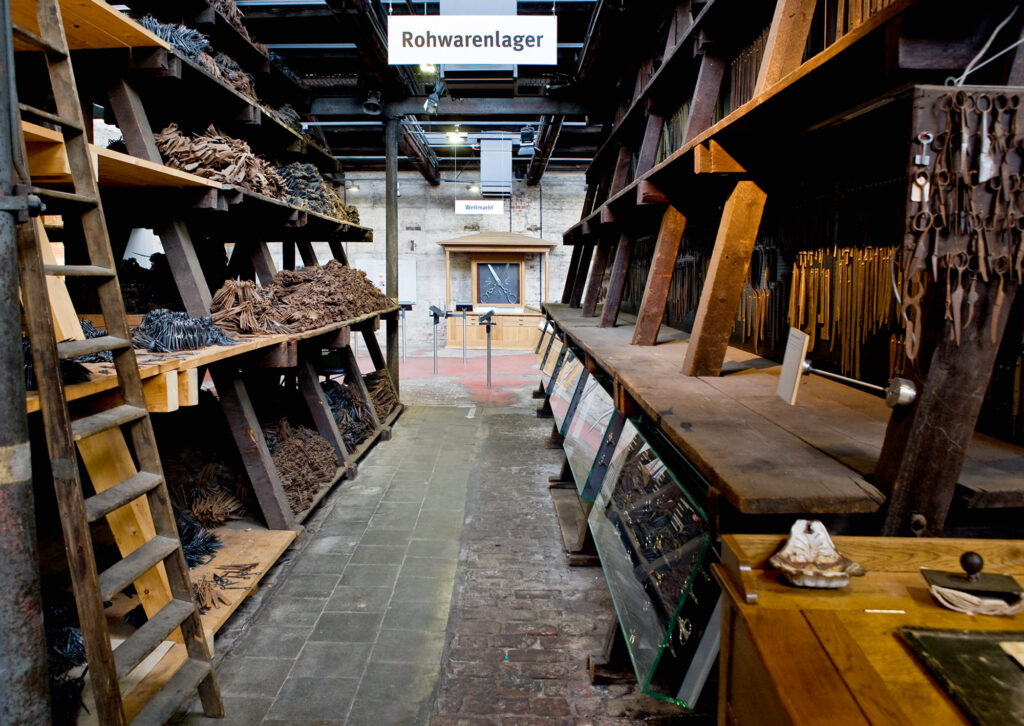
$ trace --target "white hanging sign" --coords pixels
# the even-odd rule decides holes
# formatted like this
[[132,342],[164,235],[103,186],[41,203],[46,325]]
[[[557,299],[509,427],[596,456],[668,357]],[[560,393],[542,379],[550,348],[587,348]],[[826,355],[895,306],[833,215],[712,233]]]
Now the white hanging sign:
[[455,200],[455,215],[504,215],[504,203],[502,199],[492,200],[473,199],[471,200]]
[[510,64],[557,65],[557,16],[493,15],[395,15],[388,18],[388,63],[392,65],[437,64]]

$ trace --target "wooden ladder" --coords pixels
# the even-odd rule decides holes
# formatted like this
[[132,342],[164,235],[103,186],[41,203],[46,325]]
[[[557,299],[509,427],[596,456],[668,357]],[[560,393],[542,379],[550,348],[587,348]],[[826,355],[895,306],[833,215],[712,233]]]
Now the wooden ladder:
[[[38,223],[20,223],[17,233],[20,280],[58,506],[99,722],[105,725],[122,725],[129,721],[119,683],[166,639],[182,638],[189,658],[156,695],[130,720],[132,724],[165,724],[197,689],[206,716],[223,717],[223,708],[178,534],[128,328],[58,0],[36,0],[39,34],[13,25],[13,38],[44,53],[57,110],[56,114],[18,103],[19,115],[60,127],[73,182],[72,192],[30,187],[25,140],[19,130],[12,81],[11,107],[15,178],[64,218],[66,226],[79,224],[90,257],[88,265],[54,265],[42,263]],[[104,351],[112,352],[122,403],[72,419],[67,404],[58,361]],[[108,336],[56,343],[45,276],[75,277],[96,289]],[[102,604],[153,569],[165,571],[171,599],[117,648],[112,647]],[[145,524],[154,535],[103,572],[97,572],[89,525],[129,505],[146,514]],[[110,450],[127,450],[125,430],[130,431],[135,458],[125,479],[86,498],[81,483],[76,446],[84,448],[89,437],[104,437],[115,444]],[[5,39],[8,48],[13,48],[11,37]]]

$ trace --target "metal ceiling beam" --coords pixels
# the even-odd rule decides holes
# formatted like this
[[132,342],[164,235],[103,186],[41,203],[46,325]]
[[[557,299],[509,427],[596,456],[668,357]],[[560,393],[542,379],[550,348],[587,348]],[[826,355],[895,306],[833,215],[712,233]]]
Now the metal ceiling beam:
[[[454,99],[442,98],[439,103],[436,116],[517,116],[534,117],[544,115],[585,116],[589,110],[580,103],[543,97],[518,97],[514,98],[480,98]],[[318,116],[363,116],[362,100],[354,98],[325,97],[313,100],[311,114]],[[424,102],[427,97],[411,97],[404,100],[385,104],[385,114],[389,116],[424,114]]]
[[548,119],[546,124],[541,127],[540,136],[535,143],[534,154],[529,165],[526,177],[527,184],[531,186],[536,185],[541,179],[556,146],[562,127],[564,116],[553,116]]
[[426,141],[425,135],[421,127],[416,124],[415,118],[408,117],[400,120],[401,141],[400,146],[427,181],[433,186],[439,185],[440,181],[439,161],[436,154]]

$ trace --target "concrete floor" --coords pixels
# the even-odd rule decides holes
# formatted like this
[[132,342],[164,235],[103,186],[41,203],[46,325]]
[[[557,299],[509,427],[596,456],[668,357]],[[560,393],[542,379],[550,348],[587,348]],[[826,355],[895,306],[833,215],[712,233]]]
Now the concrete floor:
[[615,615],[600,568],[568,568],[547,487],[547,477],[558,471],[561,453],[541,448],[551,422],[537,419],[531,394],[539,376],[533,354],[501,354],[492,359],[492,387],[487,389],[485,358],[473,354],[464,366],[460,351],[442,357],[435,377],[432,357],[409,357],[402,368],[401,397],[409,407],[395,425],[393,440],[378,444],[360,464],[358,476],[326,498],[299,540],[217,638],[218,673],[228,715],[224,721],[207,720],[194,711],[181,719],[183,724],[433,724],[443,726],[490,724],[603,724],[669,722],[677,714],[673,708],[637,693],[636,686],[590,686],[586,669],[586,654],[598,650]]

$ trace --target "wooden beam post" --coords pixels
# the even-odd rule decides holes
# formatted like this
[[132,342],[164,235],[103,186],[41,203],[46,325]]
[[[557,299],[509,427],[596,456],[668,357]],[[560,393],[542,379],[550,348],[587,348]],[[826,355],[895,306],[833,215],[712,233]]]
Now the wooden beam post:
[[340,240],[330,240],[328,243],[330,249],[333,257],[344,265],[348,267],[348,261],[346,252],[342,243]]
[[287,270],[295,270],[296,253],[295,242],[290,240],[284,240],[281,242],[282,252],[282,269]]
[[740,181],[726,203],[683,363],[683,373],[690,376],[719,376],[734,325],[734,321],[755,240],[766,200],[766,194],[752,181]]
[[[801,64],[816,3],[816,0],[778,0],[766,44],[764,55],[759,69],[754,92],[754,98],[777,82]],[[858,6],[858,3],[851,3],[851,7]]]
[[682,145],[687,144],[710,127],[714,114],[726,65],[725,59],[706,52],[701,59],[690,107],[690,112],[683,137]]
[[189,315],[193,317],[204,317],[209,315],[212,302],[212,296],[201,267],[191,238],[183,220],[174,219],[157,226],[155,230],[160,239],[179,293]]
[[571,256],[566,273],[566,277],[561,300],[561,304],[569,304],[575,284],[575,278],[576,272],[582,252],[583,245],[581,243],[572,246]]
[[324,393],[318,375],[310,361],[304,356],[297,367],[297,376],[300,388],[314,423],[319,433],[334,449],[341,467],[349,469],[353,463],[349,460],[349,452],[346,448],[332,411]]
[[311,267],[319,265],[312,241],[304,239],[296,241],[296,245],[304,266]]
[[156,163],[163,163],[141,98],[136,90],[124,80],[118,80],[108,91],[108,97],[129,154]]
[[644,134],[639,148],[636,173],[637,178],[641,177],[655,165],[664,123],[664,117],[649,111],[646,120]]
[[668,206],[663,215],[638,315],[632,343],[636,345],[654,345],[663,319],[671,280],[687,219],[674,206]]
[[265,286],[270,285],[277,271],[271,254],[268,246],[265,241],[260,240],[253,243],[250,249],[250,253],[253,265],[258,279],[261,284]]
[[[952,321],[943,320],[943,301],[937,299],[924,318],[937,323],[928,354],[923,349],[918,359],[926,372],[923,381],[917,381],[918,396],[912,404],[894,409],[890,418],[873,482],[888,498],[888,507],[881,535],[903,535],[938,536],[942,534],[966,452],[975,428],[1018,285],[994,276],[990,283],[975,279],[972,290],[980,295],[974,309],[983,313],[974,315],[971,325],[963,325],[959,347],[952,336]],[[1005,299],[999,308],[995,303],[1002,284]],[[999,315],[994,321],[990,316],[995,309]]]
[[611,241],[603,237],[597,244],[581,311],[582,317],[594,317],[610,255]]
[[589,271],[594,250],[595,244],[591,243],[586,243],[579,245],[582,248],[574,280],[574,284],[571,297],[569,303],[570,307],[580,307]]
[[345,382],[350,385],[354,393],[364,401],[371,413],[374,430],[379,429],[383,423],[379,418],[358,365],[356,358],[350,346],[339,349],[344,371]]
[[628,233],[623,231],[617,245],[610,275],[608,288],[599,327],[615,327],[631,259],[633,244],[633,237]]
[[267,525],[271,529],[296,529],[294,515],[268,449],[245,384],[238,372],[229,366],[211,366],[210,370],[218,396]]

